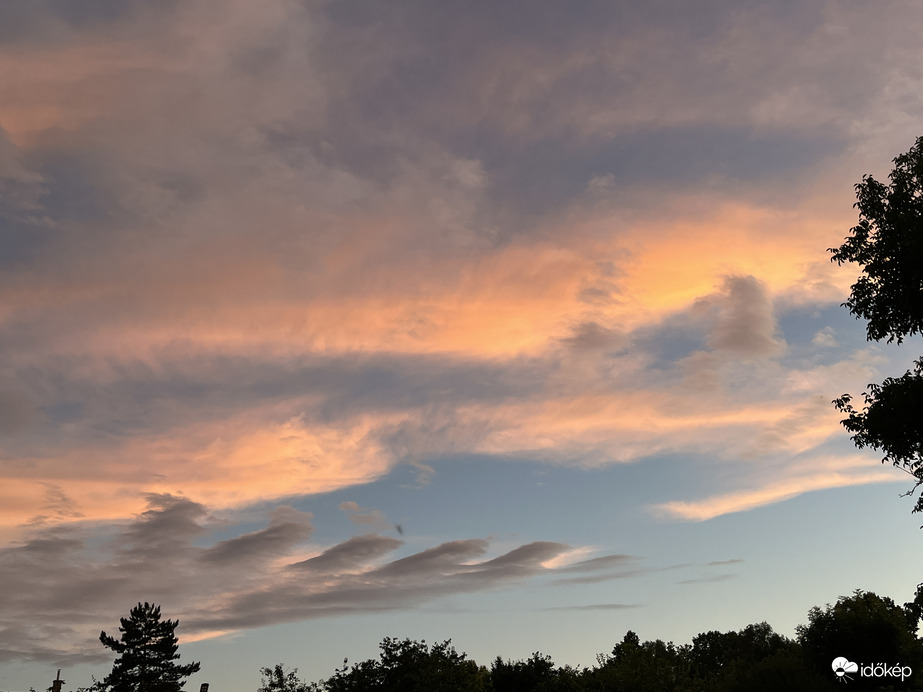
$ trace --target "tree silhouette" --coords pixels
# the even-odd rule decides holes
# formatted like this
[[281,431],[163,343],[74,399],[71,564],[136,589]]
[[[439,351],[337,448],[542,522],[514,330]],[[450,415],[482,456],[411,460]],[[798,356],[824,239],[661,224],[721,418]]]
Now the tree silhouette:
[[490,674],[494,692],[541,692],[558,689],[558,673],[550,656],[545,656],[535,651],[527,661],[504,661],[498,656],[492,664]]
[[677,676],[681,667],[681,652],[671,643],[665,643],[661,640],[641,642],[639,636],[633,631],[629,630],[624,636],[621,642],[615,645],[610,655],[597,655],[598,668],[591,673],[591,690],[631,690],[635,692],[670,692],[677,689]]
[[[917,619],[908,606],[902,608],[894,603],[892,599],[857,590],[852,596],[839,598],[835,605],[823,608],[815,607],[808,612],[809,624],[796,626],[797,637],[806,656],[820,669],[829,668],[835,657],[844,656],[853,661],[909,665],[914,672],[919,671],[923,662],[923,643],[917,636]],[[883,689],[884,681],[879,679],[865,679],[858,675],[850,684],[851,689]],[[897,681],[889,680],[898,689],[920,690],[923,685],[919,675],[915,675],[897,687]]]
[[261,685],[256,692],[310,692],[317,689],[315,685],[304,682],[297,675],[298,669],[294,668],[292,671],[286,672],[282,664],[276,664],[273,669],[267,668],[261,668]]
[[[337,669],[331,678],[307,685],[280,666],[260,669],[265,679],[257,692],[779,692],[829,692],[846,689],[873,689],[879,692],[923,691],[923,640],[917,636],[917,627],[923,617],[923,588],[918,585],[914,600],[900,608],[889,598],[862,591],[838,599],[836,605],[810,609],[807,624],[796,627],[796,640],[776,633],[766,621],[749,625],[738,631],[707,631],[694,637],[691,644],[678,645],[660,640],[644,641],[634,632],[629,630],[608,654],[598,654],[595,668],[556,667],[551,657],[536,651],[527,661],[508,661],[497,655],[489,670],[455,651],[449,640],[429,647],[426,642],[385,638],[380,645],[380,657]],[[855,674],[848,681],[840,678],[831,663],[840,656],[867,665],[911,667],[911,676]]]
[[103,645],[119,654],[110,673],[100,684],[100,689],[109,692],[180,692],[186,682],[182,679],[201,670],[198,662],[178,666],[173,662],[181,657],[177,653],[178,641],[174,633],[179,621],[161,620],[160,607],[144,602],[131,609],[129,617],[120,619],[121,639],[116,639],[102,631],[99,638]]
[[465,654],[458,654],[449,640],[429,646],[424,641],[418,642],[407,639],[401,641],[386,636],[380,645],[380,660],[371,659],[348,667],[345,660],[342,669],[337,669],[334,675],[321,684],[321,689],[331,692],[486,692],[490,674],[471,660],[466,660]]
[[[854,315],[867,320],[867,339],[901,343],[906,336],[923,333],[923,136],[909,151],[894,159],[895,169],[889,174],[890,182],[887,186],[867,174],[856,187],[860,223],[851,229],[851,234],[839,248],[830,248],[832,259],[840,265],[847,262],[859,264],[863,270],[844,305]],[[858,448],[869,447],[884,453],[882,460],[904,469],[916,478],[914,489],[923,482],[923,362],[923,357],[900,378],[887,378],[880,384],[871,384],[863,395],[865,407],[856,410],[848,393],[832,402],[847,417],[841,421]],[[923,500],[921,496],[912,511],[923,511]]]

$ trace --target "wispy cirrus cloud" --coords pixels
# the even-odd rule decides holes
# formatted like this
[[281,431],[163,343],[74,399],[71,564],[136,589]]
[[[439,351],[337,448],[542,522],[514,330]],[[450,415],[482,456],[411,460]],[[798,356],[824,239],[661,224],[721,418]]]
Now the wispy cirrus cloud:
[[734,564],[742,563],[744,560],[737,558],[732,559],[707,562],[707,566],[720,566]]
[[907,483],[906,477],[893,469],[885,468],[869,470],[868,458],[854,456],[852,460],[841,458],[823,460],[818,459],[813,470],[802,468],[784,470],[771,480],[756,488],[732,491],[693,501],[671,501],[655,505],[650,508],[656,515],[690,521],[703,521],[722,515],[749,510],[793,498],[808,492],[873,483],[896,482]]
[[703,577],[683,580],[677,582],[677,584],[686,585],[690,584],[711,583],[726,581],[737,578],[737,574],[720,574],[716,575],[711,575]]
[[601,611],[622,610],[643,607],[635,604],[602,603],[600,604],[579,605],[567,606],[561,606],[546,608],[547,611]]

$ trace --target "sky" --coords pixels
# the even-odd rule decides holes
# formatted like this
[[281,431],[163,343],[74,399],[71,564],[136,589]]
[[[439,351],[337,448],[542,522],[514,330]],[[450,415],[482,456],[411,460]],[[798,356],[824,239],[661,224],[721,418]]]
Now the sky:
[[383,636],[452,642],[480,663],[543,652],[560,665],[590,666],[631,628],[643,638],[689,642],[696,633],[765,621],[789,637],[811,609],[861,588],[908,602],[920,578],[920,530],[906,474],[853,447],[830,400],[905,370],[923,351],[920,338],[899,346],[866,342],[864,325],[841,307],[859,268],[830,263],[829,253],[857,222],[854,186],[866,173],[885,179],[893,159],[923,134],[923,6],[909,0],[746,0],[363,2],[356,0],[13,0],[0,10],[0,690],[45,689],[60,667],[68,690],[108,674],[114,656],[97,641],[140,601],[155,602],[178,626],[182,661],[202,661],[187,690],[209,681],[213,692],[256,690],[260,668],[283,663],[310,681],[326,677],[341,663],[374,657]]

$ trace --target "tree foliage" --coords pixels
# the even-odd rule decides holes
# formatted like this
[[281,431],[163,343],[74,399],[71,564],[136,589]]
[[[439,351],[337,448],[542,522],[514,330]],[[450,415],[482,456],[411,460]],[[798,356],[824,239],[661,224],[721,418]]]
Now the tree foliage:
[[261,668],[261,685],[256,692],[312,692],[318,688],[315,685],[304,682],[297,676],[298,669],[295,668],[290,671],[286,672],[282,664],[277,664],[272,668]]
[[[805,654],[818,668],[828,664],[836,657],[848,653],[852,661],[900,663],[909,666],[918,673],[908,684],[897,689],[923,689],[923,678],[918,674],[923,668],[923,643],[917,636],[917,618],[910,603],[900,608],[889,598],[858,590],[852,596],[842,597],[833,605],[812,608],[808,614],[809,624],[796,627],[798,640]],[[882,680],[863,680],[859,678],[850,685],[856,689],[882,689]]]
[[860,223],[851,229],[851,234],[839,248],[831,248],[832,260],[841,265],[846,262],[857,263],[862,269],[862,275],[852,287],[850,296],[844,305],[852,314],[867,320],[867,337],[871,340],[902,343],[903,338],[912,334],[923,334],[923,137],[919,137],[910,151],[893,159],[895,167],[890,176],[890,184],[886,185],[867,175],[856,186]]
[[[923,333],[923,136],[909,151],[895,159],[888,186],[866,174],[856,188],[859,224],[851,229],[851,234],[839,248],[830,248],[832,260],[841,265],[847,262],[859,264],[862,272],[844,305],[854,315],[867,320],[867,338],[871,340],[901,343],[906,336]],[[884,453],[882,461],[904,469],[916,478],[916,489],[923,481],[923,383],[923,358],[901,377],[885,379],[881,384],[870,384],[864,395],[864,408],[856,410],[848,393],[832,402],[847,417],[841,421],[858,448],[868,447]],[[922,496],[912,511],[923,511]]]
[[349,666],[345,660],[342,668],[336,670],[333,676],[321,684],[321,689],[330,692],[456,692],[460,690],[475,692],[487,692],[488,672],[456,651],[449,640],[428,647],[425,641],[417,642],[409,639],[399,640],[387,637],[380,644],[381,653],[378,661],[373,659]]
[[559,673],[550,656],[543,655],[539,652],[534,652],[527,661],[505,661],[499,656],[495,659],[491,667],[490,678],[495,692],[540,692],[559,689],[558,684]]
[[116,652],[118,656],[109,675],[99,684],[102,691],[109,692],[180,692],[185,684],[185,678],[200,670],[200,664],[196,662],[178,666],[174,661],[180,658],[177,638],[174,633],[179,621],[161,620],[161,608],[146,602],[132,608],[128,618],[121,618],[119,630],[121,634],[119,640],[101,631],[100,640],[104,646]]
[[[897,378],[887,378],[880,384],[871,383],[863,395],[865,407],[858,411],[852,404],[852,396],[845,394],[834,401],[835,406],[848,416],[840,422],[851,433],[854,444],[859,448],[871,448],[883,453],[882,462],[903,468],[916,478],[916,487],[923,483],[923,392],[923,357],[915,363],[914,369]],[[923,511],[923,496],[920,496],[914,508],[914,512]]]
[[[694,637],[692,643],[678,646],[661,640],[645,641],[629,630],[608,654],[598,654],[594,668],[556,667],[550,656],[535,651],[526,661],[509,661],[496,656],[489,670],[455,651],[449,640],[429,647],[425,642],[384,638],[379,658],[341,667],[327,680],[307,686],[280,666],[261,669],[265,680],[258,692],[726,692],[820,692],[844,689],[923,690],[923,643],[916,632],[923,615],[923,585],[919,586],[914,600],[901,607],[888,598],[861,591],[839,599],[835,605],[810,609],[807,625],[798,626],[796,640],[777,633],[765,622],[749,625],[738,631],[708,631]],[[852,661],[909,665],[914,672],[909,679],[853,679],[846,689],[832,668],[832,660],[845,655]]]

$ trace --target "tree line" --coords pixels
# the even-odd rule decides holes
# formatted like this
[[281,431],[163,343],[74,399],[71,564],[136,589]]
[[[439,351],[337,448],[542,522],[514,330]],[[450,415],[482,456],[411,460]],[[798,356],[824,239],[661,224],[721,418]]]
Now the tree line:
[[[923,610],[923,584],[912,602],[899,607],[889,598],[862,591],[838,599],[835,604],[810,609],[807,624],[797,627],[795,639],[777,633],[765,622],[750,625],[738,631],[700,633],[688,644],[678,645],[660,640],[642,641],[634,631],[628,631],[609,653],[597,655],[594,667],[556,666],[551,658],[537,651],[526,660],[510,661],[497,656],[489,666],[479,665],[454,649],[450,641],[427,645],[425,641],[383,639],[378,657],[349,665],[347,661],[328,678],[312,684],[298,679],[297,668],[287,672],[282,664],[262,669],[262,683],[256,692],[764,692],[809,692],[844,689],[841,684],[848,681],[850,690],[923,690],[923,640],[916,635]],[[841,658],[857,667],[839,671],[833,663]]]
[[[607,653],[596,654],[596,665],[581,668],[555,665],[551,657],[536,651],[526,660],[505,660],[497,655],[487,667],[458,652],[449,640],[438,643],[386,637],[381,643],[379,657],[350,664],[348,660],[329,677],[313,683],[300,679],[297,668],[287,669],[282,663],[260,669],[261,683],[255,692],[779,692],[820,692],[835,690],[923,691],[923,639],[917,635],[923,614],[923,583],[912,601],[899,606],[890,598],[859,590],[823,607],[812,608],[792,639],[776,632],[764,621],[736,631],[699,633],[687,644],[678,645],[660,640],[643,641],[631,630]],[[121,623],[119,639],[102,632],[99,640],[118,655],[108,676],[76,692],[181,692],[188,676],[201,670],[198,662],[178,664],[177,620],[162,620],[159,606],[140,602]]]

